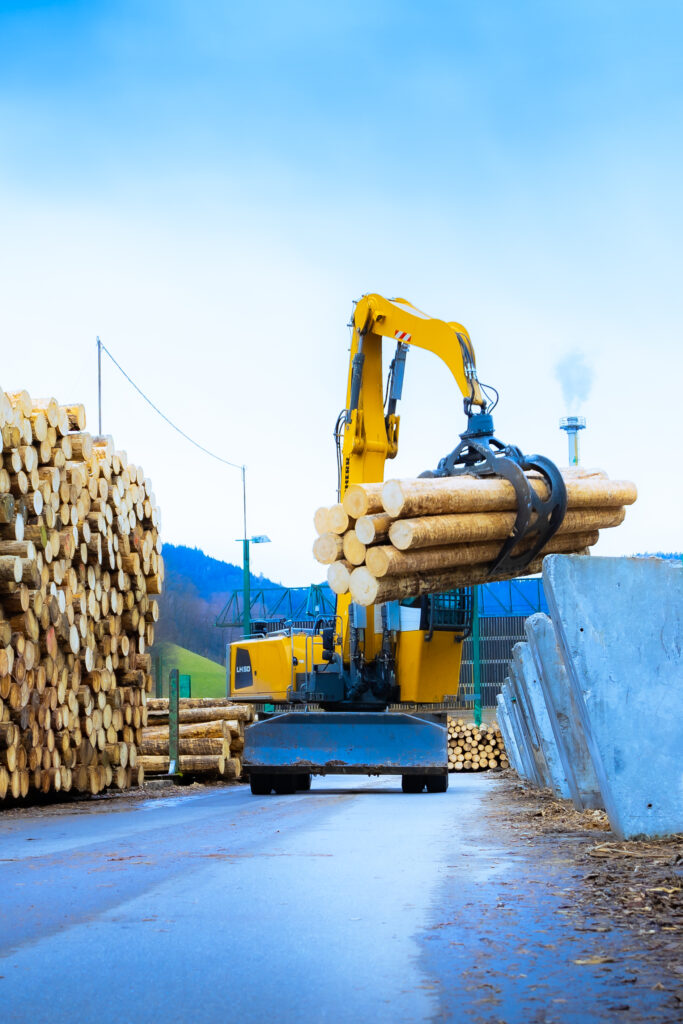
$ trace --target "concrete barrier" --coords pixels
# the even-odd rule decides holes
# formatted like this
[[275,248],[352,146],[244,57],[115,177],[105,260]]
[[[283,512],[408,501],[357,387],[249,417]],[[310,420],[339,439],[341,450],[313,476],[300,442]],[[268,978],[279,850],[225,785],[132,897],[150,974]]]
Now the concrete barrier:
[[518,669],[513,659],[509,664],[509,683],[515,709],[518,726],[523,736],[532,764],[530,781],[541,788],[551,788],[551,782],[550,775],[534,725],[524,690],[520,682]]
[[638,836],[659,837],[683,831],[683,588],[683,569],[680,564],[658,559],[606,558],[550,555],[544,560],[543,575],[545,592],[604,801],[612,829],[622,840]]
[[576,699],[569,681],[553,623],[547,615],[539,612],[526,619],[525,630],[536,667],[557,748],[574,806],[579,810],[603,808],[604,804],[590,754],[588,749]]
[[506,677],[501,690],[511,730],[519,757],[520,767],[517,771],[523,779],[536,786],[541,785],[535,766],[534,760],[520,718],[520,712],[514,696],[511,680]]
[[546,771],[546,784],[558,798],[566,799],[570,798],[570,791],[554,734],[535,662],[528,643],[520,642],[513,647],[513,661],[516,671],[516,677],[523,692],[528,715],[539,746],[542,753]]
[[511,767],[521,776],[523,773],[516,741],[512,729],[502,693],[497,695],[497,719]]

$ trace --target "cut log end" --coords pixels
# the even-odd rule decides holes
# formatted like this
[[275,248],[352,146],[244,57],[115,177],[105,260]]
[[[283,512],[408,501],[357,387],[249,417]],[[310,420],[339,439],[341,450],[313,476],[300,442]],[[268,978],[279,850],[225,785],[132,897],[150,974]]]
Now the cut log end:
[[325,533],[317,538],[313,546],[313,554],[317,561],[324,565],[328,565],[336,561],[342,557],[343,549],[343,541],[341,535],[330,533]]

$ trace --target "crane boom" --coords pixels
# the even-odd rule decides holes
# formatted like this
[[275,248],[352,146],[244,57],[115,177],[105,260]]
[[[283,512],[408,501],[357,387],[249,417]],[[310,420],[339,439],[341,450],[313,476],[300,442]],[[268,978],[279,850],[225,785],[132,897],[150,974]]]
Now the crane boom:
[[[355,306],[352,319],[353,327],[347,389],[347,402],[344,420],[343,471],[340,483],[340,498],[350,484],[383,480],[385,460],[394,458],[398,451],[399,418],[395,410],[401,391],[406,349],[415,345],[440,357],[451,372],[464,398],[465,410],[468,416],[473,405],[485,410],[487,403],[477,378],[475,355],[468,332],[462,324],[431,318],[403,298],[387,299],[377,294],[362,296]],[[389,407],[385,410],[382,371],[382,344],[384,339],[395,341],[397,346],[387,395]]]

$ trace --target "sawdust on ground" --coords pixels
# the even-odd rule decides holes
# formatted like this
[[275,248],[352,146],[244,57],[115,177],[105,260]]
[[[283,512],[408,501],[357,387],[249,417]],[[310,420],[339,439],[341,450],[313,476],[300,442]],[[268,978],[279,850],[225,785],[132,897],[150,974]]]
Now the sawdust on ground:
[[581,870],[581,881],[574,894],[574,904],[570,914],[576,929],[600,933],[622,928],[631,933],[632,941],[627,950],[646,952],[650,962],[656,964],[662,978],[656,987],[668,991],[680,1007],[683,1020],[683,834],[675,835],[664,839],[619,841],[612,833],[606,813],[601,810],[577,811],[569,801],[558,800],[548,791],[539,791],[526,787],[510,770],[501,777],[503,797],[509,809],[507,816],[510,827],[515,831],[583,841],[573,843],[575,863]]

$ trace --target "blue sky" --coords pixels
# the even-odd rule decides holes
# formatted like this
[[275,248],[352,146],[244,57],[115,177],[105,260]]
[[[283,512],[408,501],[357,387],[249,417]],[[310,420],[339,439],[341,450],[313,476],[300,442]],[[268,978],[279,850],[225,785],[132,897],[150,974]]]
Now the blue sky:
[[[503,393],[496,423],[504,439],[563,461],[565,446],[556,421],[566,411],[586,414],[585,461],[637,481],[642,495],[625,526],[600,542],[602,554],[680,547],[680,525],[661,515],[661,487],[680,508],[683,474],[671,474],[666,441],[653,445],[651,436],[674,438],[679,425],[674,392],[681,375],[681,9],[677,3],[261,3],[113,2],[0,3],[0,16],[0,336],[4,342],[0,384],[86,399],[94,427],[94,337],[98,334],[159,405],[202,443],[249,467],[251,528],[274,539],[255,555],[256,568],[294,584],[321,577],[310,557],[310,512],[333,497],[335,483],[331,428],[344,396],[348,337],[345,327],[353,298],[368,290],[403,295],[434,315],[465,322],[473,336],[482,377]],[[216,557],[238,558],[239,478],[196,455],[148,412],[112,371],[105,380],[105,426],[155,480],[168,541],[199,544]],[[427,354],[410,353],[403,406],[402,451],[387,475],[414,475],[452,448],[463,425],[454,384]],[[554,366],[574,352],[588,364],[594,384],[581,409],[566,409]],[[188,517],[187,484],[178,489],[178,473],[186,479],[205,474],[221,524],[206,508]],[[294,486],[299,507],[274,509],[272,496]]]

